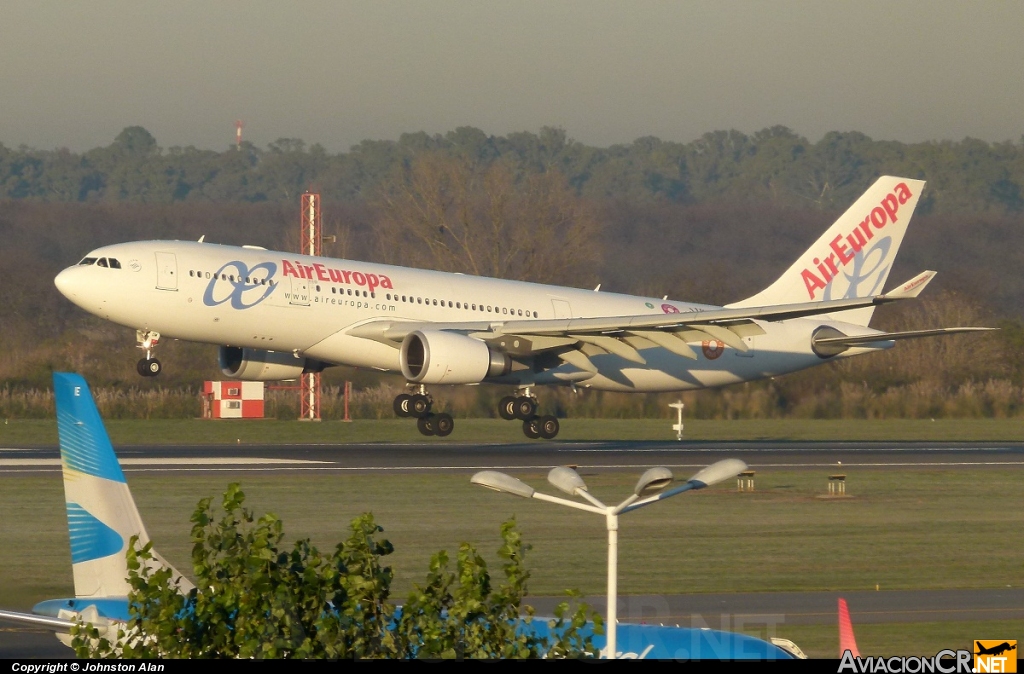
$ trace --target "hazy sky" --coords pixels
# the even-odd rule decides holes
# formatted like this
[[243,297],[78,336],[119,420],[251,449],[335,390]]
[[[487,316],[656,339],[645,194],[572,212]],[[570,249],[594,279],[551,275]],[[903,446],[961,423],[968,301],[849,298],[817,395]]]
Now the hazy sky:
[[1024,1],[758,1],[650,2],[463,0],[341,2],[116,1],[4,0],[0,5],[0,144],[81,150],[109,144],[125,125],[142,125],[165,147],[177,145],[221,149],[233,142],[235,118],[245,119],[244,137],[261,147],[280,137],[295,137],[339,152],[364,139],[395,139],[404,132],[442,133],[467,124],[497,135],[558,125],[579,141],[601,147],[645,136],[688,142],[711,130],[734,128],[747,133],[780,123],[815,141],[829,130],[860,130],[873,138],[910,142],[971,136],[991,141],[1019,140],[1024,132]]

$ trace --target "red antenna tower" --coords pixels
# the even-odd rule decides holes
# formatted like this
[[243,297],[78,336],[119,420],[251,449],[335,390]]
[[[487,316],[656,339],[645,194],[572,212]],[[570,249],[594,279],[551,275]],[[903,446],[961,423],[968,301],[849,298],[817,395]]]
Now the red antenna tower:
[[[322,249],[322,233],[321,202],[320,195],[306,192],[301,197],[300,239],[301,253],[310,256],[320,256]],[[306,373],[301,376],[300,396],[301,394],[300,420],[320,421],[321,372],[315,373]]]
[[236,131],[236,150],[240,150],[240,147],[242,139],[242,130],[244,126],[243,120],[239,119],[235,121]]

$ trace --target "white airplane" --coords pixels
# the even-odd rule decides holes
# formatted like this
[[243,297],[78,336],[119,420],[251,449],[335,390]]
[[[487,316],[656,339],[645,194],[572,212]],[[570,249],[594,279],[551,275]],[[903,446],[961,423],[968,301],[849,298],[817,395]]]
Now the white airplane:
[[402,373],[409,389],[394,400],[397,415],[416,417],[422,434],[447,436],[455,426],[450,414],[432,414],[428,385],[493,383],[513,387],[516,393],[499,401],[501,417],[521,420],[527,437],[555,438],[560,426],[555,416],[538,416],[535,386],[568,385],[611,391],[662,392],[715,387],[785,374],[837,359],[889,349],[900,339],[987,329],[962,327],[887,333],[867,327],[876,305],[916,297],[936,273],[927,271],[883,294],[883,288],[925,182],[886,176],[880,178],[768,288],[751,297],[723,307],[271,251],[255,246],[234,247],[200,242],[147,241],[100,247],[55,277],[56,286],[71,302],[96,315],[137,330],[137,342],[146,355],[138,364],[139,374],[152,377],[162,369],[152,350],[165,337],[220,345],[219,365],[226,376],[246,380],[284,380],[339,364]]

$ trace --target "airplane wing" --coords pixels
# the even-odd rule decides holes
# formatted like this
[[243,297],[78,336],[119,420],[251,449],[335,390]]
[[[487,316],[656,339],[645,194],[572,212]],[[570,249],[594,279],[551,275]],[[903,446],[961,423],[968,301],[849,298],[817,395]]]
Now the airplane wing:
[[[374,340],[398,348],[407,335],[418,330],[435,330],[459,332],[488,343],[513,356],[527,356],[549,351],[556,352],[562,360],[587,372],[597,373],[588,356],[597,353],[611,353],[638,364],[646,362],[635,346],[637,339],[653,343],[681,356],[696,360],[698,355],[686,342],[713,339],[744,353],[750,350],[744,338],[764,334],[764,330],[754,321],[779,321],[807,316],[827,314],[868,306],[874,306],[917,297],[937,272],[925,271],[888,293],[870,297],[756,307],[732,308],[669,314],[560,319],[461,322],[416,322],[377,320],[360,325],[348,331],[350,335]],[[879,341],[878,336],[869,341]]]

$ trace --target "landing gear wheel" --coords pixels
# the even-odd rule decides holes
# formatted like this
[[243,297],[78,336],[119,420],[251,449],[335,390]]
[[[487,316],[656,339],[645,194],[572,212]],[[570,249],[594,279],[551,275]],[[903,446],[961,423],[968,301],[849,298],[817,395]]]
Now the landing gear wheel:
[[436,434],[436,420],[434,415],[427,415],[417,419],[417,427],[420,433],[425,436],[432,436]]
[[511,396],[505,396],[499,402],[498,411],[501,418],[510,421],[516,419],[516,399]]
[[559,423],[556,417],[550,415],[546,416],[540,417],[539,422],[540,429],[539,430],[540,436],[545,439],[552,439],[556,437],[560,428]]
[[411,416],[421,419],[428,416],[430,414],[431,402],[427,396],[420,394],[412,395],[409,402],[408,407]]
[[454,426],[454,421],[452,417],[445,413],[440,413],[436,415],[431,415],[433,418],[433,424],[435,435],[439,437],[446,437],[452,433]]
[[514,410],[515,417],[526,421],[531,419],[537,411],[537,403],[531,398],[524,396],[515,399]]
[[140,375],[146,377],[157,376],[162,370],[162,366],[159,360],[154,358],[150,359],[141,359],[137,364],[137,370]]
[[523,431],[526,436],[531,439],[537,439],[541,437],[541,425],[539,417],[533,417],[523,422]]
[[395,414],[399,417],[407,417],[411,416],[410,403],[412,396],[408,394],[399,394],[394,400],[393,407]]

